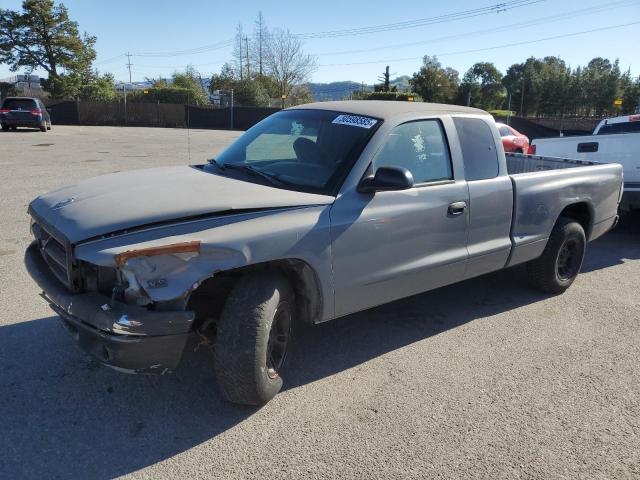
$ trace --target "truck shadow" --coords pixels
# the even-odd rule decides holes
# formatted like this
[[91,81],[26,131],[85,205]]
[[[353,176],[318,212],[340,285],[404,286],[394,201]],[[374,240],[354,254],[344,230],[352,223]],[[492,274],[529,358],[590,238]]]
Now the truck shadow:
[[[0,478],[114,478],[160,462],[212,439],[251,417],[258,409],[229,404],[222,399],[216,387],[210,350],[190,348],[177,372],[165,377],[124,375],[101,366],[79,350],[54,316],[0,327]],[[291,359],[295,369],[287,378],[286,389],[300,387],[349,369],[389,352],[432,337],[453,328],[549,298],[526,287],[515,269],[495,273],[399,301],[321,325],[300,329]],[[626,224],[591,245],[585,263],[586,271],[606,268],[640,256],[637,238],[640,225]]]
[[615,229],[588,245],[587,252],[581,272],[585,273],[621,264],[628,260],[635,260],[640,259],[640,212],[636,211],[633,213],[625,215]]

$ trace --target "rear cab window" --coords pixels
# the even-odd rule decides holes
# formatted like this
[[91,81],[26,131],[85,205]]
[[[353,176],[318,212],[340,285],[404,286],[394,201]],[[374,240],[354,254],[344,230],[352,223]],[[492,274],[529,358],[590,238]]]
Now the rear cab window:
[[598,131],[598,135],[616,134],[623,133],[640,133],[640,120],[636,121],[612,123],[603,125]]
[[458,117],[452,117],[458,134],[462,151],[466,180],[471,181],[489,179],[497,177],[499,172],[499,164],[496,146],[492,130],[486,122],[478,118]]
[[31,99],[10,98],[6,98],[2,105],[2,109],[13,110],[30,110],[38,107],[38,106],[35,100]]

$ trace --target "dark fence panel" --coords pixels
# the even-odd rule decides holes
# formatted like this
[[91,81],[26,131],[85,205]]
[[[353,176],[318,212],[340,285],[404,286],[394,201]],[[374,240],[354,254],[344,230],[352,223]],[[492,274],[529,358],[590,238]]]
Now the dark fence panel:
[[184,105],[184,115],[186,118],[190,128],[201,129],[230,129],[230,108],[217,108],[210,106],[200,106]]
[[279,108],[257,107],[234,107],[234,129],[245,130],[250,128],[254,125],[270,115],[280,110]]
[[49,111],[52,124],[57,125],[80,125],[77,105],[75,101],[64,101],[59,103],[47,105],[47,110]]
[[[48,106],[53,124],[62,125],[123,126],[182,128],[209,129],[231,129],[231,123],[230,108],[219,108],[212,106],[198,106],[178,104],[168,104],[145,102],[128,102],[125,106],[124,102],[115,102],[66,101]],[[268,116],[280,110],[276,108],[256,107],[234,107],[233,129],[246,130]]]
[[[230,108],[218,108],[210,106],[185,106],[185,115],[187,115],[190,128],[203,129],[229,129],[231,125]],[[279,108],[257,107],[233,107],[233,129],[241,130],[245,130],[250,128],[257,123],[270,115],[280,110]]]

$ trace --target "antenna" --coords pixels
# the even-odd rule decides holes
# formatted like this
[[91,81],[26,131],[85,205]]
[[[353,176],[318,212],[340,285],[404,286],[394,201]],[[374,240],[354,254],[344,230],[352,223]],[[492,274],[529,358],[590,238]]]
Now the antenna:
[[187,89],[187,103],[186,107],[187,115],[187,136],[188,158],[188,162],[191,163],[190,141],[190,110],[189,103],[190,101],[189,92]]

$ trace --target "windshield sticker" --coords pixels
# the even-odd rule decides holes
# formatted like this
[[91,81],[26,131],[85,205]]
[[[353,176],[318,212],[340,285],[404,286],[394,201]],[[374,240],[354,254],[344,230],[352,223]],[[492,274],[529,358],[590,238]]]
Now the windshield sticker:
[[332,122],[333,124],[337,124],[353,126],[369,129],[377,123],[377,120],[369,117],[353,115],[346,115],[342,114],[335,118]]
[[293,121],[291,125],[291,129],[290,134],[293,136],[298,136],[302,134],[304,130],[304,125],[301,123],[297,121]]

